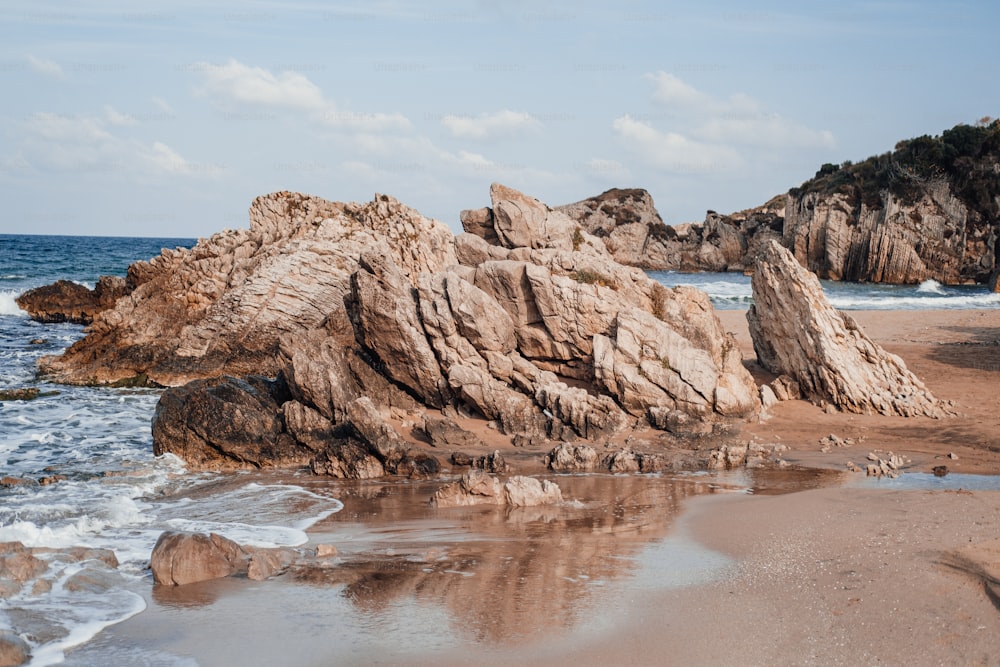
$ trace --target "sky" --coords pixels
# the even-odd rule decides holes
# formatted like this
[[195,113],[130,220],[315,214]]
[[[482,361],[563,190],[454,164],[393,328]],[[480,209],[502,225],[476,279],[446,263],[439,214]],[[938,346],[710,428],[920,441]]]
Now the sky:
[[503,182],[554,206],[584,199],[612,187],[645,187],[668,225],[702,220],[709,209],[725,213],[756,206],[810,178],[823,163],[857,160],[892,149],[897,141],[1000,115],[1000,63],[994,49],[1000,6],[992,2],[644,2],[427,1],[423,2],[73,1],[5,0],[0,12],[0,233],[196,237],[247,226],[247,210],[254,196],[287,189],[341,201],[370,201],[376,192],[390,195],[460,232],[459,211],[489,205],[489,184]]

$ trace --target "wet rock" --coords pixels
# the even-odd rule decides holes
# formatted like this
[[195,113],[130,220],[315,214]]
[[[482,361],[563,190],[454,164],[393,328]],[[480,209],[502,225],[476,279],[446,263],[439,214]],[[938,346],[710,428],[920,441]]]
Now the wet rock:
[[22,637],[11,630],[4,629],[0,629],[0,667],[17,667],[28,663],[31,658],[30,646]]
[[747,313],[750,330],[758,360],[766,370],[792,377],[803,393],[816,401],[826,400],[841,410],[858,413],[878,413],[888,415],[941,417],[944,413],[940,404],[898,357],[885,351],[864,334],[851,318],[830,306],[815,275],[802,268],[791,253],[775,241],[767,247],[752,277],[754,304]]
[[353,439],[343,439],[330,444],[325,449],[309,461],[310,468],[314,474],[343,479],[372,479],[384,476],[387,472],[381,461],[376,455],[369,451],[366,444]]
[[948,466],[943,465],[935,466],[931,469],[935,477],[942,477],[946,476],[949,472]]
[[546,457],[545,462],[548,468],[557,472],[586,472],[596,470],[601,464],[597,451],[591,446],[584,444],[561,443],[551,450]]
[[64,583],[65,590],[73,592],[104,593],[122,584],[122,580],[115,570],[97,561],[68,577]]
[[503,496],[506,504],[511,507],[529,507],[559,503],[563,501],[561,491],[557,484],[548,480],[540,480],[532,477],[516,476],[508,479],[503,486]]
[[38,483],[33,479],[10,476],[4,476],[0,478],[0,487],[7,488],[14,488],[24,486],[32,486]]
[[291,549],[277,548],[266,549],[260,548],[243,548],[249,551],[249,560],[247,568],[247,578],[256,581],[263,581],[284,573],[298,558],[298,554]]
[[434,506],[442,508],[485,504],[490,505],[504,505],[512,507],[525,507],[557,503],[563,501],[558,485],[550,481],[521,476],[514,476],[502,483],[500,479],[482,470],[473,470],[464,474],[461,479],[436,491],[430,502]]
[[460,480],[442,487],[435,492],[430,501],[432,506],[444,508],[485,504],[498,505],[504,503],[502,495],[503,489],[499,479],[481,470],[472,470],[462,476]]
[[773,464],[781,465],[782,461],[775,455],[787,450],[787,446],[779,444],[743,443],[724,445],[710,452],[707,467],[711,470],[723,469],[755,468]]
[[867,458],[871,463],[867,464],[866,469],[867,476],[895,478],[900,474],[901,469],[906,463],[902,457],[889,451],[884,459],[874,451],[868,454]]
[[0,588],[0,598],[9,597],[21,590],[22,586],[27,582],[38,577],[46,571],[48,567],[45,562],[36,557],[32,551],[19,542],[0,543],[0,580],[3,584]]
[[60,280],[52,284],[27,291],[16,299],[18,306],[29,313],[32,319],[45,323],[58,323],[67,322],[90,325],[98,314],[114,306],[117,300],[131,291],[123,277],[102,276],[93,290],[72,281]]
[[338,550],[336,546],[327,544],[320,544],[316,546],[315,553],[317,559],[326,559],[336,557],[338,554]]
[[257,377],[243,379],[224,377],[215,379],[195,381],[184,386],[166,390],[157,404],[152,423],[153,447],[154,454],[174,453],[194,469],[253,468],[307,464],[315,452],[298,443],[285,432],[280,416],[280,404],[285,397],[281,384]]
[[26,401],[33,400],[39,397],[41,391],[37,388],[32,387],[30,388],[0,389],[0,401]]
[[185,532],[165,531],[159,538],[152,552],[150,565],[155,583],[163,585],[181,585],[230,576],[238,572],[246,572],[248,565],[248,555],[240,545],[235,542],[215,533],[210,534]]

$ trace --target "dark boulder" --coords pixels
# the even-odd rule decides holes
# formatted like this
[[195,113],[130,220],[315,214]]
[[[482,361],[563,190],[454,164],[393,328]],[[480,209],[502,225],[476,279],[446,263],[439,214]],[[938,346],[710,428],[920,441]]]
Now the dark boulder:
[[74,282],[63,280],[27,291],[16,299],[18,306],[27,312],[34,320],[45,323],[61,323],[66,322],[89,325],[97,314],[114,306],[117,300],[131,291],[124,278],[111,276],[102,276],[93,290]]
[[306,465],[316,452],[298,443],[286,433],[281,415],[281,405],[287,398],[287,389],[282,382],[253,376],[243,379],[225,376],[220,378],[194,381],[186,385],[165,391],[157,405],[152,424],[154,454],[173,453],[186,461],[191,468],[202,469]]

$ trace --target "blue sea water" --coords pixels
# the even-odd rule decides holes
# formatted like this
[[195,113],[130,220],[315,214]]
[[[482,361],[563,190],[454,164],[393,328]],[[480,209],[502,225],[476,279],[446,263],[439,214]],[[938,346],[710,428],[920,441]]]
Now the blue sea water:
[[[153,457],[150,421],[160,392],[155,390],[56,386],[36,377],[35,368],[39,356],[58,353],[83,335],[81,325],[33,323],[13,300],[26,290],[66,278],[93,288],[100,275],[124,275],[130,262],[160,254],[161,249],[192,246],[191,239],[114,238],[0,235],[0,388],[38,387],[43,395],[32,401],[0,401],[0,476],[26,480],[28,484],[0,488],[0,542],[19,541],[30,547],[64,548],[78,545],[113,549],[120,563],[117,584],[106,592],[70,591],[64,584],[80,567],[50,559],[49,571],[41,576],[53,584],[48,592],[24,590],[0,602],[0,628],[12,628],[32,644],[32,666],[63,662],[66,650],[89,640],[104,628],[138,613],[146,606],[140,591],[149,587],[148,558],[158,536],[165,529],[216,531],[242,543],[266,546],[304,544],[306,527],[343,507],[339,501],[289,484],[262,485],[259,479],[236,480],[219,493],[200,493],[199,489],[216,481],[212,474],[187,474],[181,461],[172,456]],[[42,487],[36,480],[58,474],[66,480]],[[255,507],[248,518],[247,503]]]
[[[992,293],[984,285],[945,285],[933,280],[928,280],[918,285],[897,285],[839,282],[824,280],[820,282],[831,305],[841,310],[920,310],[1000,308],[1000,293]],[[739,273],[685,273],[670,271],[650,271],[649,275],[662,284],[669,286],[683,285],[696,287],[707,292],[717,309],[747,309],[752,303],[751,278]]]
[[[149,587],[148,557],[157,537],[165,529],[215,530],[241,542],[260,545],[295,545],[306,541],[305,528],[342,507],[338,500],[292,484],[267,483],[252,475],[219,488],[217,475],[188,473],[176,457],[153,457],[149,422],[160,394],[157,390],[54,386],[35,376],[38,357],[58,353],[84,335],[82,326],[34,323],[16,306],[15,297],[29,289],[67,278],[93,288],[100,275],[124,275],[130,262],[158,255],[162,248],[189,247],[194,239],[169,239],[0,235],[0,388],[38,387],[44,394],[36,400],[0,402],[0,475],[28,480],[29,484],[0,489],[0,542],[18,540],[29,546],[61,548],[78,545],[112,548],[120,561],[119,584],[105,593],[69,592],[62,584],[76,570],[53,560],[46,575],[54,584],[48,592],[23,591],[0,602],[0,628],[12,628],[30,639],[36,665],[60,663],[67,649],[88,641],[104,628],[143,610],[141,590]],[[912,287],[824,283],[824,288],[834,305],[841,308],[1000,308],[1000,297],[978,287],[947,287],[930,282]],[[651,276],[667,285],[687,284],[706,290],[718,308],[747,308],[751,301],[749,278],[739,274],[689,274],[652,271]],[[63,475],[66,481],[42,487],[34,481],[49,475]]]

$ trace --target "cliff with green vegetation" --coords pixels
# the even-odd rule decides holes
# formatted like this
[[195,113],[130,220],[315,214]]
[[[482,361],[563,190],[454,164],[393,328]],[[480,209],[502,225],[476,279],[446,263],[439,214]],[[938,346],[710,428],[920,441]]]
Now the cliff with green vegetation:
[[935,136],[927,135],[899,142],[892,151],[856,163],[824,164],[812,179],[756,208],[724,216],[709,210],[704,223],[664,226],[645,191],[615,190],[562,208],[587,230],[602,238],[618,261],[650,269],[699,271],[752,271],[761,250],[773,238],[792,251],[799,261],[822,278],[847,281],[915,284],[931,278],[945,284],[986,283],[996,286],[1000,251],[1000,121],[985,118],[973,125],[958,125]]

